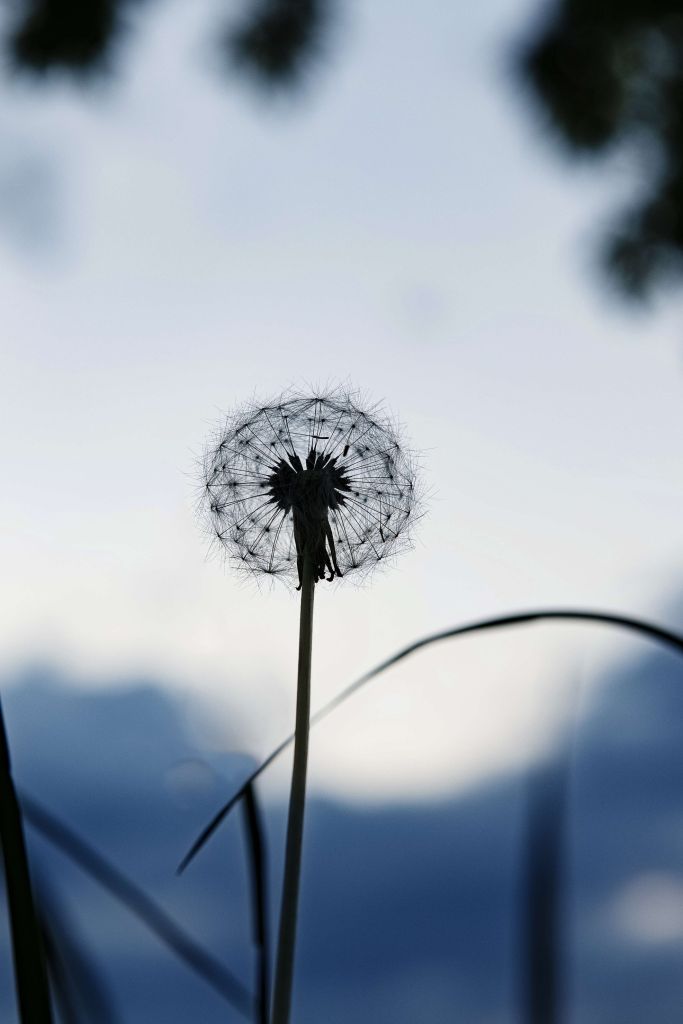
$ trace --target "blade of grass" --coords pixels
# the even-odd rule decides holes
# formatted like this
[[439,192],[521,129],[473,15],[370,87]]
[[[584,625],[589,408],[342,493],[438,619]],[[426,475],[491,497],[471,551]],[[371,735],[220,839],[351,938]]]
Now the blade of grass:
[[523,882],[521,923],[522,933],[520,947],[523,959],[523,1019],[529,1024],[559,1024],[561,1007],[560,976],[562,933],[561,910],[563,886],[563,856],[569,763],[566,745],[559,755],[534,769],[530,776],[528,787],[529,795],[525,838],[522,853]]
[[250,872],[253,938],[257,949],[257,982],[254,1003],[254,1015],[256,1024],[268,1024],[269,1000],[268,972],[269,968],[269,938],[265,833],[260,815],[254,784],[246,788],[243,807],[248,848],[248,863]]
[[21,801],[25,817],[28,822],[124,905],[140,920],[176,955],[245,1017],[250,1017],[251,996],[246,987],[216,958],[185,933],[177,923],[140,888],[71,829],[35,800],[22,793]]
[[[400,661],[422,649],[436,643],[474,633],[506,628],[515,628],[522,625],[546,621],[583,622],[622,628],[669,647],[683,657],[683,637],[667,629],[634,617],[609,613],[568,609],[564,610],[532,611],[485,619],[432,634],[407,646],[366,673],[346,688],[311,717],[310,726],[319,723],[370,681]],[[249,776],[204,828],[183,858],[176,870],[179,875],[187,868],[245,793],[247,789],[294,740],[293,733],[280,743],[271,753]]]
[[61,956],[58,941],[54,938],[47,918],[41,915],[41,930],[44,946],[49,979],[59,1021],[63,1024],[85,1024],[78,1012],[76,997]]
[[569,799],[575,735],[574,726],[578,719],[581,674],[567,686],[559,701],[565,705],[563,712],[556,704],[556,711],[567,724],[556,751],[529,770],[527,782],[527,804],[521,850],[522,884],[522,904],[519,916],[522,983],[522,1019],[529,1024],[559,1024],[564,1018],[564,1000],[562,967],[567,938],[564,921]]
[[56,899],[54,891],[42,879],[38,887],[38,911],[44,940],[50,978],[53,984],[56,1004],[63,1024],[89,1024],[95,1020],[98,1024],[117,1024],[111,998],[91,958],[77,937],[73,924],[66,915],[60,901]]
[[25,1024],[52,1024],[52,1015],[46,965],[41,933],[33,897],[21,813],[12,777],[9,750],[2,708],[0,703],[0,840],[3,855],[10,923],[15,981],[21,1022]]

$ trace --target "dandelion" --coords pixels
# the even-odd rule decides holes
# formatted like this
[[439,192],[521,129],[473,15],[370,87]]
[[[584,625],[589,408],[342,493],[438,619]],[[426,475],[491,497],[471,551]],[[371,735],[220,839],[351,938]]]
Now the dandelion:
[[257,575],[265,574],[302,584],[304,552],[310,547],[316,581],[361,573],[406,546],[416,505],[415,474],[409,453],[401,447],[394,427],[378,408],[361,409],[354,394],[336,393],[310,397],[296,394],[267,405],[250,405],[231,416],[206,452],[203,468],[202,507],[210,533],[241,568]]
[[271,1024],[288,1024],[294,959],[304,811],[310,708],[310,684],[314,587],[317,582],[364,574],[410,544],[410,532],[419,502],[411,453],[402,446],[393,425],[378,406],[363,408],[356,394],[337,390],[312,396],[291,392],[266,405],[250,404],[231,415],[209,445],[203,461],[201,513],[213,539],[237,567],[260,578],[263,574],[293,584],[301,593],[297,701],[293,773],[288,816],[283,887]]

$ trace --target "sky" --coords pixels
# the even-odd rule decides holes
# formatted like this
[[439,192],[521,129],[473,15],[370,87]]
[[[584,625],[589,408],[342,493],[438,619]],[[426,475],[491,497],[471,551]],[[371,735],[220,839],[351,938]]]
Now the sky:
[[[269,98],[220,70],[214,47],[221,4],[168,2],[141,6],[118,76],[85,90],[67,81],[4,84],[0,98],[0,304],[3,312],[0,454],[4,471],[1,544],[0,667],[5,677],[28,663],[54,664],[83,688],[146,676],[179,696],[204,743],[265,755],[293,724],[297,602],[290,591],[247,585],[208,552],[195,520],[196,468],[206,436],[225,413],[254,395],[272,397],[291,385],[347,382],[388,406],[417,452],[429,501],[413,552],[364,586],[317,588],[313,702],[318,707],[365,670],[418,636],[479,617],[550,605],[595,607],[645,616],[675,626],[683,566],[681,438],[683,434],[681,304],[675,296],[639,312],[611,297],[596,267],[595,243],[610,211],[637,183],[626,157],[602,166],[566,164],[549,142],[511,71],[513,50],[542,6],[501,0],[463,10],[436,1],[345,5],[325,60],[300,93]],[[542,752],[554,735],[569,685],[592,683],[607,658],[626,658],[634,647],[601,645],[596,631],[557,626],[436,649],[391,672],[322,727],[312,745],[311,786],[362,801],[454,792]]]

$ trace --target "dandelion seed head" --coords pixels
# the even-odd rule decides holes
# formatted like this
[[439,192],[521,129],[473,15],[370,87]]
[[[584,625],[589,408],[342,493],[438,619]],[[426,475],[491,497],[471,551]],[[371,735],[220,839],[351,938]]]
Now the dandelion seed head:
[[291,391],[271,403],[246,405],[229,416],[206,449],[202,465],[200,515],[214,541],[242,570],[281,579],[293,584],[300,583],[305,550],[313,557],[315,581],[363,573],[411,545],[410,532],[419,498],[414,462],[408,449],[401,448],[395,427],[380,407],[364,408],[358,395],[339,389],[313,396]]

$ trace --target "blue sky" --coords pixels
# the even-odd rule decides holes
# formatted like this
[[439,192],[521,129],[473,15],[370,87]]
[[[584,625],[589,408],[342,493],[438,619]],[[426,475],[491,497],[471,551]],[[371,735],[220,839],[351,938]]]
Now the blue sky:
[[[567,167],[545,141],[510,72],[511,50],[537,7],[503,0],[461,11],[433,0],[421,5],[379,2],[346,6],[327,64],[317,70],[308,93],[268,103],[242,82],[221,76],[211,47],[218,3],[144,5],[118,80],[83,93],[64,81],[48,92],[32,84],[4,87],[0,101],[0,300],[4,319],[0,446],[4,473],[0,663],[8,668],[37,659],[55,662],[91,686],[115,676],[144,673],[180,691],[216,744],[231,740],[263,753],[290,728],[297,606],[290,594],[247,588],[207,554],[193,516],[195,459],[219,414],[254,394],[273,395],[291,383],[347,380],[388,403],[422,457],[424,479],[432,497],[415,551],[365,588],[319,590],[314,701],[321,704],[356,675],[417,635],[476,616],[553,603],[611,608],[664,619],[681,580],[683,388],[679,300],[637,315],[607,297],[591,248],[611,207],[636,181],[626,157],[603,168]],[[335,719],[314,751],[318,786],[367,798],[450,790],[514,763],[548,742],[560,690],[569,677],[591,673],[604,652],[577,631],[563,630],[442,650],[403,670]]]

